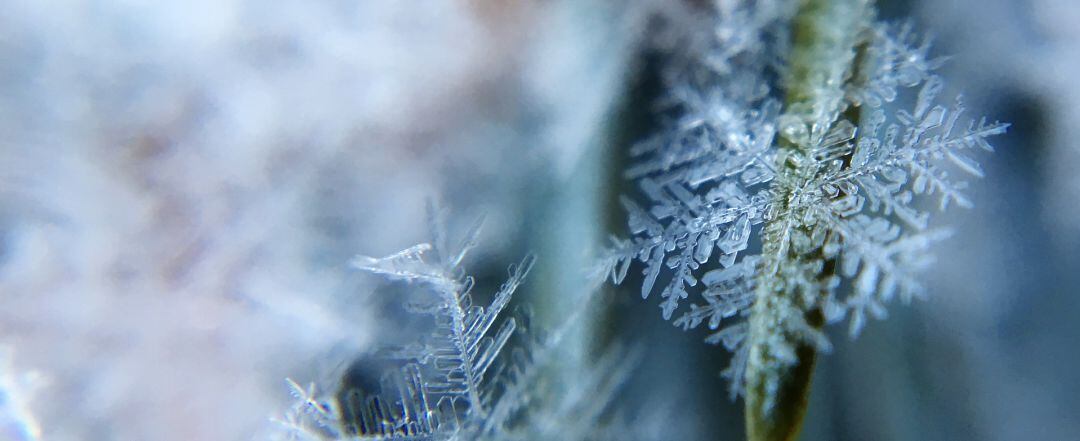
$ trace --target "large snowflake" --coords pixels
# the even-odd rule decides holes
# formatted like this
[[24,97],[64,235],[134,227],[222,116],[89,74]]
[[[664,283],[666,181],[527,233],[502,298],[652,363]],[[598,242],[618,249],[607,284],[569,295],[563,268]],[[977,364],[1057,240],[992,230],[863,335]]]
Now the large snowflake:
[[[743,320],[761,302],[763,322],[779,337],[765,345],[768,363],[796,364],[795,341],[824,349],[829,344],[817,325],[808,322],[808,312],[815,311],[828,323],[850,317],[850,333],[859,333],[867,315],[885,316],[884,304],[899,295],[904,300],[923,293],[916,273],[930,262],[927,246],[948,236],[948,230],[929,228],[929,213],[919,205],[920,196],[937,197],[939,207],[971,205],[956,174],[983,175],[971,152],[992,149],[986,138],[1003,133],[1008,125],[983,119],[961,124],[964,107],[959,97],[949,106],[937,103],[943,82],[934,72],[942,60],[928,58],[928,43],[914,39],[909,27],[874,23],[860,30],[849,53],[825,54],[836,58],[835,67],[799,73],[787,70],[784,28],[789,28],[790,9],[765,3],[742,5],[719,15],[715,44],[687,57],[707,61],[683,63],[672,81],[667,129],[634,147],[635,162],[625,175],[636,182],[647,203],[621,198],[629,216],[630,238],[615,238],[598,269],[620,284],[635,259],[643,265],[642,297],[659,289],[663,317],[688,330],[706,322],[715,332],[706,339],[736,352],[735,361],[725,373],[732,381],[732,396],[741,391],[750,324]],[[779,100],[800,74],[826,86],[798,93],[808,96],[792,105]],[[723,32],[734,19],[743,33]],[[724,52],[717,63],[715,46],[738,48]],[[904,104],[911,110],[894,110]]]

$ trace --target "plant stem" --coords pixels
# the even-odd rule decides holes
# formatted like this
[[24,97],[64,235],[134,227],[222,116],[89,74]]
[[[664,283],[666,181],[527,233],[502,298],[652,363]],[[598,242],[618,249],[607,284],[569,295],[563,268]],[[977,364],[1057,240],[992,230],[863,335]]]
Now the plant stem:
[[[749,354],[745,376],[746,387],[745,414],[748,441],[797,440],[805,416],[816,355],[816,348],[791,329],[790,322],[800,318],[813,328],[820,328],[825,322],[820,310],[801,299],[809,297],[783,279],[782,268],[807,262],[806,257],[790,249],[790,239],[796,226],[790,216],[781,216],[767,222],[765,227],[763,249],[765,265],[760,274],[756,301],[750,317]],[[810,147],[806,137],[783,132],[789,130],[804,134],[826,129],[844,110],[843,85],[853,68],[859,34],[869,21],[868,0],[804,0],[794,20],[793,44],[790,59],[784,119],[781,123],[779,146],[796,154]],[[787,200],[805,172],[786,162],[773,184],[779,200]],[[835,262],[826,261],[819,278],[827,278],[834,272]],[[790,207],[778,207],[783,211]]]

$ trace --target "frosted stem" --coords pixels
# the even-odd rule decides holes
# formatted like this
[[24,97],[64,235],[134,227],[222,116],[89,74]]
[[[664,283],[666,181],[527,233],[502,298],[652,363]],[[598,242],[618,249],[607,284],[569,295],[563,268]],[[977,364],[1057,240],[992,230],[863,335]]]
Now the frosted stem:
[[[816,352],[814,345],[792,332],[792,322],[819,329],[825,322],[819,309],[807,307],[805,298],[813,298],[816,293],[806,296],[803,287],[785,284],[780,273],[783,266],[800,264],[798,255],[790,249],[791,225],[786,218],[781,217],[768,222],[765,228],[763,251],[766,263],[759,276],[757,299],[750,316],[749,355],[745,374],[747,439],[751,441],[794,440],[799,434],[806,411]],[[797,152],[806,148],[803,137],[825,131],[844,109],[844,83],[851,73],[854,64],[859,33],[870,24],[870,11],[867,0],[805,0],[794,20],[793,41],[784,115],[781,119],[780,149]],[[785,164],[772,187],[779,194],[791,196],[801,173],[797,166]],[[827,264],[820,277],[829,277],[835,265]],[[791,201],[790,196],[776,199]]]

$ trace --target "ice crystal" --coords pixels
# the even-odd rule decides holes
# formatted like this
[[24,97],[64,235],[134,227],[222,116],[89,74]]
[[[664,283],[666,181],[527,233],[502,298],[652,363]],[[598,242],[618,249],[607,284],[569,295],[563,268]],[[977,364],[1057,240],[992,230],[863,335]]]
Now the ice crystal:
[[[916,272],[930,263],[927,247],[949,235],[948,230],[931,227],[920,197],[936,198],[940,210],[951,204],[970,206],[960,173],[981,178],[983,172],[971,154],[978,150],[993,151],[986,138],[1005,132],[1007,124],[980,119],[961,124],[965,108],[959,97],[950,106],[937,101],[944,82],[933,72],[943,60],[928,57],[928,41],[914,38],[910,26],[874,23],[871,16],[853,16],[852,44],[818,48],[814,55],[833,62],[789,60],[782,38],[769,40],[790,26],[791,10],[770,3],[732,2],[717,18],[714,46],[738,49],[694,55],[700,62],[680,64],[669,85],[670,118],[665,130],[633,147],[634,162],[625,175],[635,181],[646,202],[623,196],[631,237],[614,238],[598,268],[615,283],[622,283],[635,259],[643,266],[642,298],[659,291],[662,316],[687,330],[705,323],[713,332],[706,341],[723,345],[737,354],[726,375],[731,381],[732,397],[741,392],[751,325],[743,319],[758,311],[762,351],[757,362],[781,366],[796,365],[796,343],[827,350],[829,342],[808,315],[818,311],[829,324],[849,317],[850,334],[858,334],[868,316],[884,317],[884,304],[896,297],[906,300],[924,293]],[[807,90],[792,90],[793,84],[809,77],[816,86]],[[739,19],[740,34],[723,32]],[[764,386],[767,392],[778,387],[774,379]],[[911,101],[909,110],[893,110]],[[809,67],[793,72],[790,65]],[[748,37],[759,44],[742,44]]]
[[31,401],[38,389],[42,387],[44,378],[38,371],[20,372],[13,367],[13,350],[8,346],[0,344],[0,434],[3,438],[18,441],[32,441],[42,439],[42,427],[31,408]]
[[[604,439],[607,427],[599,423],[617,389],[627,377],[636,357],[616,347],[608,352],[590,368],[560,382],[549,370],[563,356],[559,343],[580,317],[575,315],[549,333],[528,329],[529,313],[499,319],[534,262],[531,256],[509,269],[509,277],[486,306],[474,305],[471,293],[475,281],[464,273],[461,264],[469,250],[474,247],[482,220],[475,223],[459,246],[448,249],[440,222],[432,216],[433,240],[381,258],[359,256],[351,262],[355,268],[407,283],[429,294],[428,299],[407,305],[412,313],[433,317],[434,328],[421,344],[383,352],[405,363],[382,377],[380,393],[352,388],[335,398],[319,393],[314,384],[305,387],[288,379],[295,401],[280,422],[292,439],[330,440],[349,439],[418,440],[487,440]],[[516,333],[524,343],[511,349],[508,343]]]

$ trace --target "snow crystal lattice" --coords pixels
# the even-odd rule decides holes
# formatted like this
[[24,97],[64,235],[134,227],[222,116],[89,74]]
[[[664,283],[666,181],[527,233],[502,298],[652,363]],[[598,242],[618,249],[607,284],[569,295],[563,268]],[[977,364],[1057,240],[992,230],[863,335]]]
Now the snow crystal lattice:
[[[957,172],[981,178],[983,171],[971,155],[976,150],[993,151],[987,138],[1004,133],[1008,124],[978,119],[963,127],[959,122],[966,108],[958,97],[950,107],[937,102],[943,81],[933,72],[944,60],[929,58],[929,40],[916,40],[910,26],[875,23],[861,34],[859,61],[838,92],[814,92],[836,103],[813,109],[783,108],[764,79],[786,76],[772,60],[782,59],[784,54],[758,47],[740,52],[725,52],[721,70],[714,59],[684,68],[693,72],[668,75],[680,81],[669,85],[676,109],[665,130],[632,148],[637,161],[627,170],[647,202],[624,196],[621,201],[628,214],[630,238],[614,238],[597,270],[617,284],[624,281],[634,260],[643,266],[642,298],[648,298],[659,286],[662,317],[687,330],[705,323],[712,331],[706,341],[723,344],[737,355],[725,374],[731,381],[732,398],[741,393],[748,327],[741,320],[748,316],[764,281],[765,289],[797,293],[799,303],[777,318],[780,331],[825,350],[829,341],[803,318],[804,312],[817,308],[829,324],[850,316],[849,329],[853,337],[863,328],[867,316],[885,317],[884,304],[898,296],[905,301],[924,293],[916,274],[931,262],[926,249],[949,235],[949,230],[929,228],[929,213],[918,206],[918,196],[935,197],[941,210],[952,204],[970,207],[966,183],[952,175]],[[786,27],[789,15],[772,8],[772,19],[755,21],[758,36]],[[749,251],[754,236],[779,245],[772,256]],[[775,358],[793,363],[794,347],[780,341],[773,349]],[[892,112],[890,107],[913,94],[914,108]],[[820,277],[824,267],[837,261],[837,276]],[[851,292],[840,297],[841,278],[851,281]],[[720,15],[718,29],[725,27],[724,20],[741,14]],[[693,292],[698,294],[688,308],[680,308]],[[723,46],[724,33],[717,31],[717,47]],[[755,5],[738,3],[740,8],[755,9]]]
[[[430,302],[410,304],[409,311],[434,318],[434,330],[418,345],[392,352],[394,359],[404,360],[406,364],[382,377],[381,393],[371,394],[355,389],[347,391],[340,402],[332,397],[323,397],[312,384],[306,388],[288,380],[296,402],[281,422],[292,439],[328,440],[361,439],[398,440],[472,440],[595,439],[607,429],[598,422],[634,365],[634,355],[615,347],[608,351],[593,365],[574,376],[572,385],[554,383],[547,370],[563,356],[558,345],[576,321],[574,316],[550,333],[527,332],[528,314],[497,321],[534,263],[532,255],[509,269],[509,276],[486,307],[474,305],[471,293],[475,281],[460,268],[468,251],[475,247],[483,219],[476,221],[459,246],[448,249],[440,213],[432,206],[430,219],[433,240],[381,258],[358,256],[351,262],[354,268],[420,286],[432,294]],[[507,352],[508,343],[514,334],[524,337],[526,343]]]

